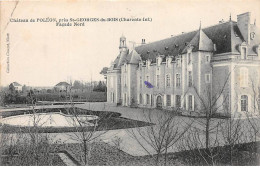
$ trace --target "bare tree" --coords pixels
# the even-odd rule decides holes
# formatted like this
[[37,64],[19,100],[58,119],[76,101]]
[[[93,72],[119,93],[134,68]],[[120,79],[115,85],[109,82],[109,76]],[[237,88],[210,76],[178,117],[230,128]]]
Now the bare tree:
[[170,148],[174,148],[173,147],[183,136],[188,130],[192,124],[192,120],[187,122],[183,119],[178,118],[172,111],[171,113],[163,112],[162,113],[158,112],[154,113],[149,111],[147,114],[143,112],[143,117],[145,121],[150,123],[151,125],[150,126],[142,127],[138,127],[130,129],[128,129],[128,132],[133,139],[137,141],[137,142],[147,154],[151,155],[156,154],[155,165],[159,165],[160,156],[164,155],[164,165],[167,165],[167,154]]

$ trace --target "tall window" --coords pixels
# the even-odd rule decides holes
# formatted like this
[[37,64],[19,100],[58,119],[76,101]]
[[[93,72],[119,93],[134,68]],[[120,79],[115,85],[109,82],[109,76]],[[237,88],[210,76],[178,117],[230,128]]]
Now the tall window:
[[246,59],[246,49],[247,48],[243,47],[241,49],[241,59]]
[[176,107],[179,108],[181,107],[181,96],[180,95],[176,95]]
[[171,95],[167,95],[166,98],[166,104],[167,106],[171,106]]
[[176,65],[177,67],[181,67],[181,59],[177,59],[176,61]]
[[181,81],[180,74],[176,74],[176,87],[180,87],[181,83]]
[[246,95],[242,95],[241,98],[241,111],[248,111],[248,96]]
[[210,61],[210,56],[208,55],[206,55],[206,62],[209,63]]
[[139,103],[142,104],[142,94],[140,94],[139,97]]
[[188,64],[191,64],[191,53],[188,53]]
[[113,76],[111,76],[110,83],[110,87],[113,88]]
[[149,76],[146,76],[146,81],[149,82]]
[[190,88],[192,85],[192,72],[190,70],[188,73],[188,84]]
[[248,85],[248,69],[244,67],[243,67],[241,68],[240,69],[240,87],[247,87]]
[[124,68],[125,73],[127,71],[127,67],[125,63]]
[[140,85],[140,90],[142,87],[142,83],[143,85],[142,78],[140,75],[140,83],[139,81]]
[[146,103],[147,105],[150,104],[150,98],[148,94],[146,94]]
[[170,87],[170,75],[167,74],[166,77],[166,87]]
[[210,83],[210,74],[205,74],[205,81],[206,83]]
[[124,84],[125,88],[127,85],[127,79],[125,75],[124,77]]
[[153,106],[153,96],[151,94],[151,106]]
[[156,83],[158,84],[156,84],[159,89],[160,78],[158,74],[157,76],[156,79]]
[[189,95],[188,98],[188,110],[193,110],[193,104],[192,101],[193,103],[192,97],[193,99],[192,95]]

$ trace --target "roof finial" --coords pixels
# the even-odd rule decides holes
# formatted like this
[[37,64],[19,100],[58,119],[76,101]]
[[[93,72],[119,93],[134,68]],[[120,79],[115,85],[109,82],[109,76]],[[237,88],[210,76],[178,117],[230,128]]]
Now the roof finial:
[[230,12],[229,20],[231,21],[231,14]]
[[201,19],[200,22],[199,30],[201,30]]

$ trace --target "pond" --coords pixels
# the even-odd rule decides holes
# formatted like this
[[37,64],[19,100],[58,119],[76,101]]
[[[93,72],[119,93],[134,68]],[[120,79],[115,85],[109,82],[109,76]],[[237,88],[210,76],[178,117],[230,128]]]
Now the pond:
[[50,113],[46,113],[28,114],[12,116],[0,119],[0,123],[14,126],[29,127],[36,125],[39,127],[80,127],[80,125],[85,126],[94,126],[95,121],[100,117],[93,115],[79,115],[75,116],[71,115],[67,115],[60,112],[52,112]]

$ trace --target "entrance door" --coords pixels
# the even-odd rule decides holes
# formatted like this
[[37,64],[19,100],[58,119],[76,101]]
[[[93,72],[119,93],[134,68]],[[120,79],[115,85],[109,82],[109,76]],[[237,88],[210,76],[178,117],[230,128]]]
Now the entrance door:
[[162,108],[162,97],[161,96],[157,96],[156,103],[156,107],[158,108]]

